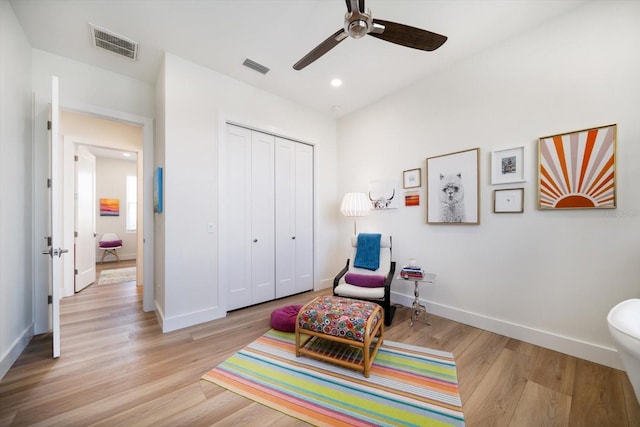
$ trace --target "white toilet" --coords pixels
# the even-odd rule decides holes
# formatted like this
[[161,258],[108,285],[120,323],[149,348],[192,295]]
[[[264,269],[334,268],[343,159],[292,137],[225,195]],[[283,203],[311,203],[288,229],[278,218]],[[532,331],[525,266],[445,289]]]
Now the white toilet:
[[628,376],[632,384],[637,399],[640,404],[640,299],[629,299],[618,304],[611,309],[607,317],[609,329],[619,353]]

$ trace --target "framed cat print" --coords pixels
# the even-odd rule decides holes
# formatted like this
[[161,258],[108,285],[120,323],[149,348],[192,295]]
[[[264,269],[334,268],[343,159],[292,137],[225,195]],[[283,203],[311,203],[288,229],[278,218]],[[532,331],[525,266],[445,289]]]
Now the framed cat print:
[[480,204],[479,181],[479,148],[475,148],[453,153],[426,158],[427,192],[427,224],[480,224],[479,208]]

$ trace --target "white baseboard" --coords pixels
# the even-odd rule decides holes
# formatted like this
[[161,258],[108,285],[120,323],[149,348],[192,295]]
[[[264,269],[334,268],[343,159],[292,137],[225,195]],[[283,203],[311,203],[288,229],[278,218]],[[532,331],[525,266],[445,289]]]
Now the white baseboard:
[[[421,300],[427,307],[429,313],[505,336],[570,355],[617,369],[624,370],[622,363],[616,350],[614,349],[541,330],[495,318],[428,301]],[[391,301],[408,307],[412,305],[414,297],[392,292]]]
[[166,317],[156,303],[156,316],[164,333],[170,332],[187,327],[196,325],[213,320],[225,317],[226,315],[226,311],[222,311],[217,307],[210,308],[198,311],[188,313],[177,316]]
[[329,288],[333,286],[333,278],[326,278],[328,279],[323,279],[319,282],[318,286],[313,289],[316,291]]
[[[136,260],[138,256],[134,253],[135,254],[122,254],[118,253],[118,255],[121,261],[130,260]],[[107,255],[109,256],[105,257],[105,262],[113,262],[117,261],[115,257],[111,255]],[[96,258],[96,264],[100,264],[101,259],[101,255],[97,257]]]
[[154,310],[158,323],[160,326],[163,331],[164,317],[164,313],[157,301],[154,300],[155,310]]
[[29,325],[11,345],[7,351],[1,356],[0,363],[0,380],[3,378],[20,355],[25,349],[33,337],[33,331],[34,325],[33,323]]

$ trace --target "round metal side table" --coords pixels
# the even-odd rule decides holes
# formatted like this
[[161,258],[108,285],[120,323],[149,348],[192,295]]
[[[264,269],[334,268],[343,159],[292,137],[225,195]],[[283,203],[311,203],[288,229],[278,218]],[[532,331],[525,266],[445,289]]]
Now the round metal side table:
[[396,279],[404,281],[414,281],[414,299],[411,307],[411,311],[410,326],[413,326],[415,320],[417,320],[420,316],[420,315],[424,314],[426,324],[430,327],[430,323],[428,321],[426,305],[422,304],[419,298],[419,284],[424,283],[434,284],[436,275],[431,273],[425,273],[422,279],[409,278],[405,278],[399,277]]

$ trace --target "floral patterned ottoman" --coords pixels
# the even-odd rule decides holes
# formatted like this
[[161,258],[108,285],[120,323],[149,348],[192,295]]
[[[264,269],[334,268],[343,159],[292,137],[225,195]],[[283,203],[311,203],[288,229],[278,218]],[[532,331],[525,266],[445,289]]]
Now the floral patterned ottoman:
[[377,304],[371,302],[334,296],[320,296],[303,306],[298,314],[295,326],[296,350],[296,356],[304,355],[354,369],[362,371],[365,377],[369,377],[369,372],[379,348],[383,341],[383,315],[382,308]]

